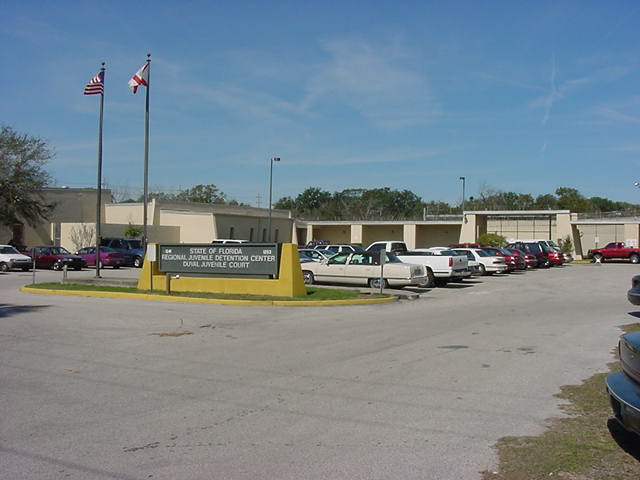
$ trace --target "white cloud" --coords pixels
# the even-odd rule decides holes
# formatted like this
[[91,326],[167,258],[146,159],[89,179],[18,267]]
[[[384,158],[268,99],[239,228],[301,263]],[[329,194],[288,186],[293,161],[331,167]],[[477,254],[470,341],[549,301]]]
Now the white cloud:
[[306,108],[312,108],[321,101],[338,101],[350,106],[377,125],[385,127],[398,127],[423,123],[433,117],[439,110],[427,81],[422,75],[403,65],[408,56],[397,44],[377,45],[353,38],[341,38],[326,41],[322,44],[330,57],[309,82],[307,95],[302,104]]

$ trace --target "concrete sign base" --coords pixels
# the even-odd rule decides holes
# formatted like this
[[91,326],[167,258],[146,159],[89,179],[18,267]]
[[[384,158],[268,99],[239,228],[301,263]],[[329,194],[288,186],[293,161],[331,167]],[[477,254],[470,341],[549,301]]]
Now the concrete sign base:
[[[238,278],[220,277],[188,276],[189,274],[172,275],[170,282],[170,290],[178,292],[210,292],[278,296],[299,296],[307,294],[304,283],[296,244],[283,243],[281,252],[278,278],[272,279]],[[153,290],[167,290],[167,274],[160,271],[158,262],[152,262],[145,260],[140,275],[137,288],[143,290],[149,290],[153,284]]]

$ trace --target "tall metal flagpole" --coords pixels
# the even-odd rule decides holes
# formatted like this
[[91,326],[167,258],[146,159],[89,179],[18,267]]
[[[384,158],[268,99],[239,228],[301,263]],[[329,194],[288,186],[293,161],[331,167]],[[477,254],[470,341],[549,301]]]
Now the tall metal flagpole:
[[104,100],[104,82],[105,62],[102,62],[101,72],[102,74],[103,90],[100,96],[99,132],[98,145],[98,157],[97,180],[97,191],[96,214],[96,279],[101,277],[100,273],[101,267],[100,263],[101,223],[101,203],[102,190],[101,186],[102,182],[102,155],[103,133],[103,122]]
[[144,191],[143,195],[144,199],[143,214],[144,219],[143,230],[143,246],[146,254],[146,247],[148,239],[147,223],[148,195],[148,164],[149,142],[149,112],[150,70],[151,54],[147,53],[147,82],[146,95],[145,118],[145,125],[144,140],[145,144],[144,149]]

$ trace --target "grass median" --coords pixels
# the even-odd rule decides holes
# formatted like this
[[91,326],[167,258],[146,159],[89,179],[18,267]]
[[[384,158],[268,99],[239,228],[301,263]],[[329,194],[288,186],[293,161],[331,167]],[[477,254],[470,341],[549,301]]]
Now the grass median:
[[[620,369],[619,362],[608,364],[609,372],[594,375],[579,385],[563,386],[557,397],[568,402],[560,408],[569,416],[552,420],[550,427],[544,434],[537,436],[507,437],[500,439],[495,446],[499,457],[499,465],[496,472],[483,472],[483,480],[527,480],[556,478],[568,480],[636,480],[640,478],[640,438],[626,431],[614,420],[605,386],[604,379],[609,373]],[[640,323],[624,327],[625,332],[640,331]]]
[[244,294],[233,294],[202,292],[179,292],[173,291],[170,295],[163,290],[142,290],[132,287],[101,286],[84,284],[50,282],[30,285],[27,287],[36,289],[51,290],[74,291],[110,292],[146,295],[150,294],[171,297],[182,297],[231,300],[264,301],[317,301],[384,298],[388,295],[370,294],[363,294],[356,290],[349,290],[315,287],[307,287],[307,295],[291,297]]

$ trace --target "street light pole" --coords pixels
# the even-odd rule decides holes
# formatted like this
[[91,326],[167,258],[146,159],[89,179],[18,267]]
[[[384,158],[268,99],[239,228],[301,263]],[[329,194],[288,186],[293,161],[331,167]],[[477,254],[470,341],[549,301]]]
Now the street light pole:
[[460,176],[459,178],[462,182],[462,212],[464,216],[465,204],[465,178],[464,176]]
[[281,161],[279,157],[272,157],[270,161],[270,169],[269,192],[269,206],[268,229],[268,241],[271,242],[271,236],[272,214],[272,189],[273,167],[273,163]]

